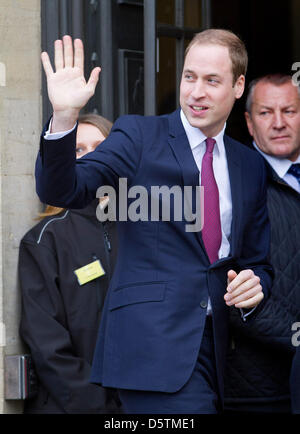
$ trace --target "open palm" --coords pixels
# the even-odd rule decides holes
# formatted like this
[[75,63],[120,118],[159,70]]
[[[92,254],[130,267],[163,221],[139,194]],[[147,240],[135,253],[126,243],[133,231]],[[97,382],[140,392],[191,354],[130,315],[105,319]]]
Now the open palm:
[[69,115],[72,119],[77,118],[80,110],[86,105],[88,101],[94,94],[99,77],[100,69],[99,67],[94,68],[91,73],[88,81],[85,80],[84,73],[84,53],[82,41],[76,38],[74,42],[74,51],[71,36],[64,36],[62,40],[55,41],[54,50],[55,57],[54,61],[56,71],[53,70],[48,54],[44,51],[41,56],[43,66],[47,79],[48,96],[52,105],[54,114],[57,116],[61,115],[65,117]]

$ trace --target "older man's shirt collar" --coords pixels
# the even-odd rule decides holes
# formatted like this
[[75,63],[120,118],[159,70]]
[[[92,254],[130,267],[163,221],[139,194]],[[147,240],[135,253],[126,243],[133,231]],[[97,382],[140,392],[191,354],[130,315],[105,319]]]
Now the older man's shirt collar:
[[299,163],[300,163],[300,155],[298,158],[295,162],[292,162],[291,160],[284,158],[283,159],[273,156],[267,154],[262,151],[253,140],[253,145],[262,156],[267,160],[270,165],[280,178],[284,178],[292,164]]

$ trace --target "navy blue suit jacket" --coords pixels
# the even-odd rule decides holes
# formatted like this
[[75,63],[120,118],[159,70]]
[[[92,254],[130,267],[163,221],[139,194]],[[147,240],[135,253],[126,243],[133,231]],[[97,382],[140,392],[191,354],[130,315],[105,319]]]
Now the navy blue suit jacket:
[[[263,159],[255,152],[226,136],[224,138],[231,186],[233,214],[229,256],[210,265],[201,237],[201,232],[185,232],[186,221],[130,221],[118,223],[119,246],[118,258],[106,302],[95,353],[91,380],[104,386],[140,390],[172,392],[178,391],[188,380],[194,368],[199,350],[206,316],[206,304],[209,296],[212,306],[217,369],[221,395],[223,388],[223,370],[227,341],[227,308],[223,298],[226,290],[227,272],[231,268],[237,271],[251,267],[260,278],[266,294],[271,283],[271,269],[267,262],[269,243],[269,230],[266,205],[265,170]],[[128,178],[128,188],[134,185],[142,185],[149,191],[151,186],[199,186],[199,174],[178,111],[169,115],[158,117],[124,116],[116,122],[108,139],[93,152],[75,161],[75,145],[76,131],[61,139],[47,144],[41,138],[41,148],[36,167],[37,191],[42,202],[70,208],[82,207],[92,200],[99,185],[111,185],[118,189],[118,177]]]

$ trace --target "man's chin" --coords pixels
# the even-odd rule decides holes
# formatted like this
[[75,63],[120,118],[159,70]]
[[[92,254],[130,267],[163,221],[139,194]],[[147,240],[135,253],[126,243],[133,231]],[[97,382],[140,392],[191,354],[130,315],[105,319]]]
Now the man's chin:
[[282,144],[278,143],[275,147],[273,143],[272,150],[272,151],[270,154],[276,157],[281,158],[291,159],[297,153],[292,147],[287,145],[288,144]]
[[209,122],[206,120],[193,117],[189,116],[188,119],[190,125],[196,128],[198,128],[202,130],[203,128],[207,128],[209,126]]

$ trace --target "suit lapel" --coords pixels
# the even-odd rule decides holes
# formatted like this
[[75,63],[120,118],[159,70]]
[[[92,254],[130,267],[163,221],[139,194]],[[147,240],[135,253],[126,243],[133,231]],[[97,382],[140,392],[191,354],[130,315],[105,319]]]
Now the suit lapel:
[[242,173],[240,157],[240,148],[241,144],[238,144],[231,139],[226,135],[224,135],[224,143],[226,152],[229,175],[230,181],[232,201],[232,216],[230,248],[230,254],[234,255],[240,231],[240,226],[242,219],[243,198],[242,193]]
[[[169,116],[169,144],[172,149],[173,153],[182,173],[183,186],[199,186],[199,171],[193,156],[190,145],[181,121],[180,116],[180,110],[177,110]],[[197,231],[196,234],[197,237],[206,256],[206,251],[202,240],[201,231]],[[194,187],[192,196],[193,204],[197,203],[196,202],[196,190]]]

